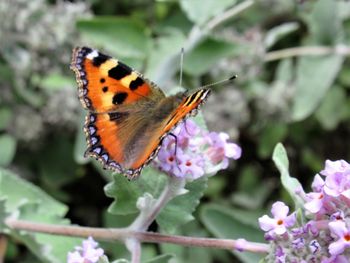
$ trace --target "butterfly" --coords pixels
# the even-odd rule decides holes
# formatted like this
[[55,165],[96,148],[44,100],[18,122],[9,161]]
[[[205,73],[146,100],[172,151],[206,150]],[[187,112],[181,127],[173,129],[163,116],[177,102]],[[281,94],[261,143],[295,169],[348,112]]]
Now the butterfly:
[[104,168],[123,174],[129,179],[137,178],[140,174],[142,169],[157,155],[164,137],[168,135],[176,125],[190,115],[196,114],[197,109],[209,95],[210,90],[205,88],[199,89],[190,94],[186,92],[181,92],[171,96],[165,96],[164,92],[155,84],[144,77],[139,73],[120,61],[89,47],[78,47],[73,50],[71,68],[75,73],[78,86],[78,96],[83,107],[88,111],[85,121],[84,130],[88,146],[84,157],[93,157],[100,161]]

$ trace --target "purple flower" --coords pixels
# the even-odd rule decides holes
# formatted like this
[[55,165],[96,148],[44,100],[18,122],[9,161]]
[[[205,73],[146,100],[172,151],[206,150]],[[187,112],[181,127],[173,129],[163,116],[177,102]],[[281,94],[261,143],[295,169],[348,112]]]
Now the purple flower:
[[214,132],[209,132],[206,137],[209,145],[208,151],[207,149],[207,154],[211,162],[214,164],[222,163],[222,169],[223,169],[227,168],[228,164],[228,158],[239,159],[241,156],[241,148],[237,145],[233,143],[228,143],[227,141],[229,138],[228,134],[222,132],[218,133]]
[[325,193],[330,196],[337,197],[341,195],[349,199],[350,199],[350,190],[349,186],[350,186],[349,174],[347,172],[346,174],[337,172],[337,173],[330,174],[326,177],[324,189]]
[[285,233],[286,232],[288,227],[290,227],[294,225],[296,221],[295,213],[292,213],[292,214],[288,216],[289,208],[283,202],[277,201],[279,202],[275,202],[272,206],[271,212],[274,217],[275,218],[270,218],[269,216],[265,215],[259,218],[259,224],[261,229],[277,235],[281,235]]
[[332,233],[337,237],[338,237],[338,240],[334,242],[329,245],[329,253],[334,256],[338,255],[342,253],[343,253],[346,248],[350,247],[350,231],[346,226],[345,222],[340,220],[336,221],[334,221],[329,223],[329,227]]
[[173,136],[168,136],[164,139],[157,158],[154,163],[160,170],[170,175],[178,177],[187,177],[191,179],[196,179],[206,174],[214,173],[221,169],[227,168],[228,164],[228,159],[238,159],[241,155],[241,148],[236,144],[228,142],[228,135],[224,133],[217,133],[213,132],[209,133],[202,129],[194,122],[188,119],[186,122],[176,128],[172,133],[176,136],[176,140]]
[[343,174],[344,173],[348,173],[350,170],[350,164],[343,160],[334,161],[326,160],[325,165],[325,169],[320,172],[322,175],[327,176],[337,173]]
[[74,252],[68,252],[67,261],[67,263],[96,263],[104,253],[103,249],[101,248],[96,248],[98,247],[98,243],[94,241],[95,240],[91,237],[87,238],[89,239],[83,241],[82,243],[82,247],[76,247]]
[[304,206],[309,212],[313,213],[317,213],[321,210],[323,203],[323,201],[325,197],[324,193],[314,192],[313,192],[306,194],[307,201],[304,205]]

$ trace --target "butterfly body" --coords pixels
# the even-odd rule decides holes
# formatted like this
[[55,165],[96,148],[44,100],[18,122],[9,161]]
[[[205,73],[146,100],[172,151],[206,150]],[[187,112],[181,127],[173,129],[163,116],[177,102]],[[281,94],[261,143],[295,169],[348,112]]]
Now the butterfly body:
[[124,174],[130,179],[135,178],[139,175],[143,167],[151,161],[157,153],[164,137],[181,121],[196,110],[201,103],[205,100],[210,91],[206,89],[200,89],[191,94],[180,93],[166,97],[162,90],[153,83],[146,79],[140,74],[121,62],[91,48],[81,47],[73,50],[73,56],[71,67],[75,73],[78,85],[79,98],[84,108],[89,111],[84,126],[88,146],[85,155],[94,157],[100,161],[105,168]]

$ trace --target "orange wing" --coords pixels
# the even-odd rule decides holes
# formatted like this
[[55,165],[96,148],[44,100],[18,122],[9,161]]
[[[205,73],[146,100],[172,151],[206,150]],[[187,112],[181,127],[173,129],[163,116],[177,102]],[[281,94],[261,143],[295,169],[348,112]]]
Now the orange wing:
[[78,85],[79,98],[84,108],[92,112],[108,112],[116,110],[120,106],[136,102],[141,99],[152,99],[152,96],[162,94],[164,98],[163,92],[155,87],[155,85],[147,80],[143,79],[142,75],[121,62],[109,56],[87,47],[82,47],[73,49],[71,68],[75,72]]

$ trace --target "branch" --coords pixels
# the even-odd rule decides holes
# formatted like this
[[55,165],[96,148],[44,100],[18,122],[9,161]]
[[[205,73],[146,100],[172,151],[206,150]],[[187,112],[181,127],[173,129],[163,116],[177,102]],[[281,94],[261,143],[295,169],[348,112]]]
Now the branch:
[[340,44],[334,47],[317,46],[301,47],[289,48],[270,52],[266,53],[264,59],[265,62],[273,61],[291,57],[302,56],[317,56],[333,54],[337,55],[350,56],[350,47]]
[[11,228],[17,230],[22,230],[57,235],[80,237],[86,238],[90,236],[100,240],[111,241],[132,239],[136,239],[140,242],[155,243],[167,243],[180,245],[184,246],[203,247],[223,249],[233,250],[236,249],[242,251],[248,251],[256,253],[267,253],[269,248],[267,244],[239,240],[227,239],[205,238],[191,237],[172,235],[167,235],[150,232],[134,231],[124,228],[99,228],[75,226],[53,225],[41,223],[37,223],[9,218],[4,222]]

